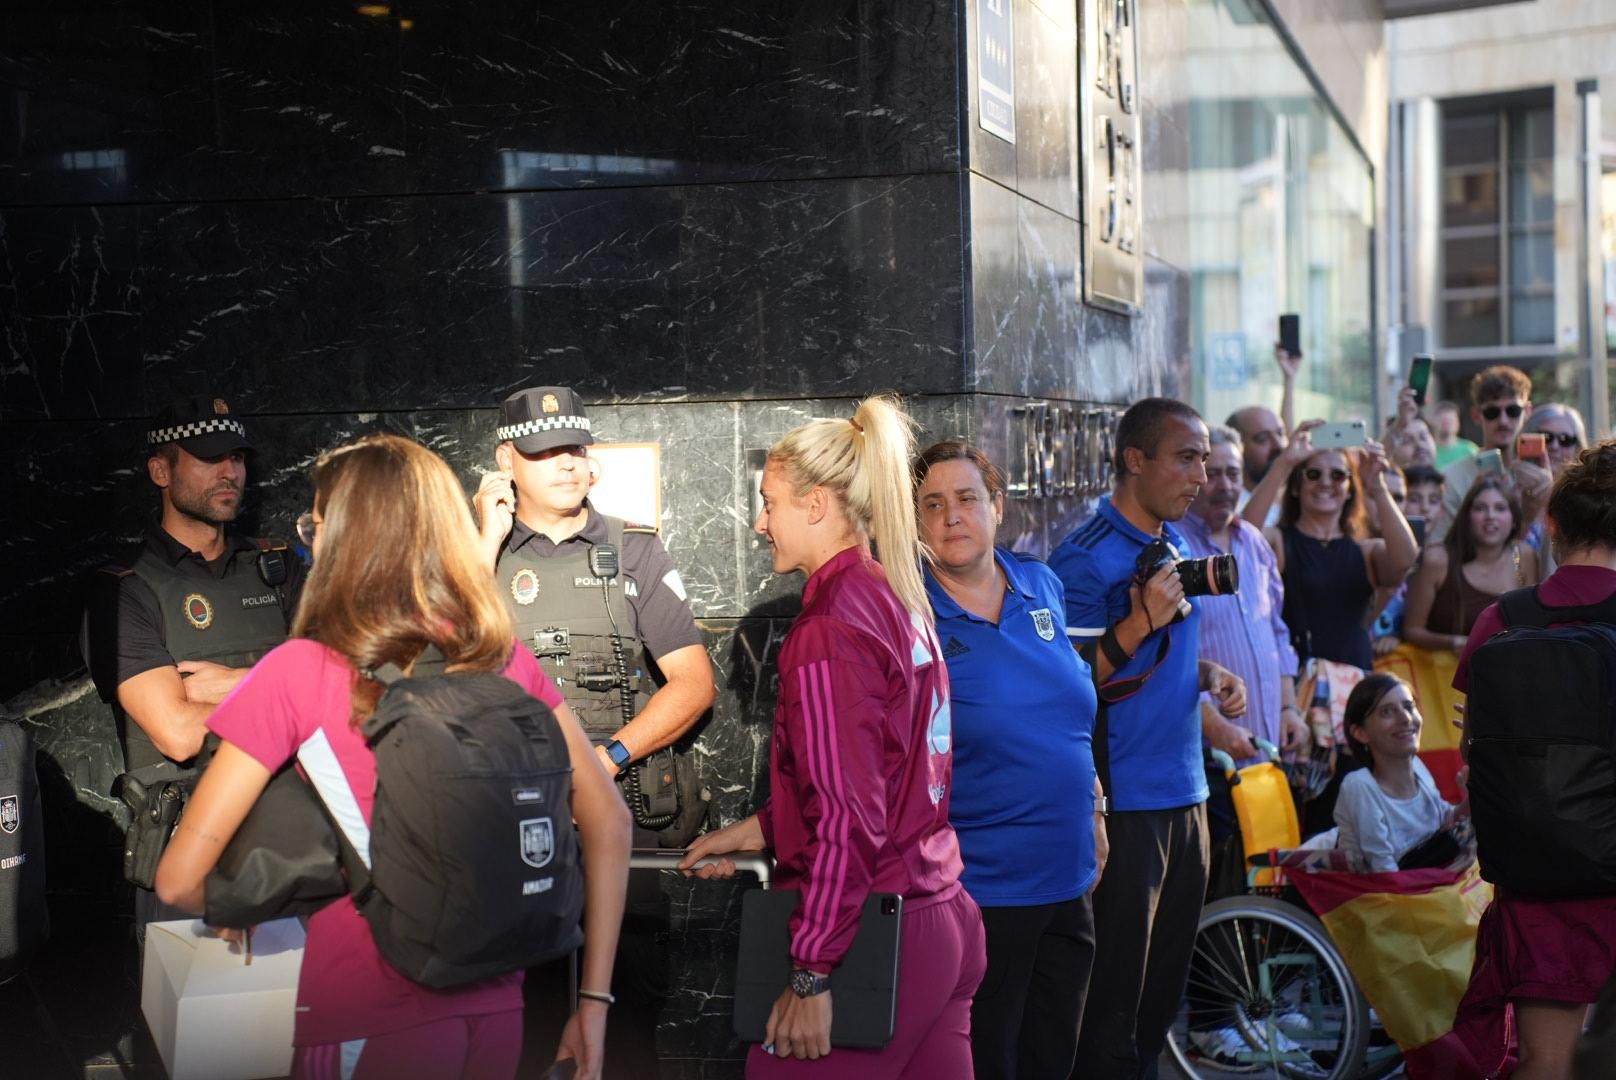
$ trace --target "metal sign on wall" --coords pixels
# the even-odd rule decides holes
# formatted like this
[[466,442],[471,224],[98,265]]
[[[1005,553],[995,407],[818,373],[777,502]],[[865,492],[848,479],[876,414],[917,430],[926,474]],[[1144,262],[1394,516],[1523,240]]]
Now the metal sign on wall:
[[980,127],[1011,143],[1015,143],[1014,38],[1012,0],[979,0],[976,11],[977,46],[978,110]]
[[1138,73],[1137,0],[1082,0],[1081,68],[1082,144],[1085,298],[1088,302],[1132,314],[1138,311],[1144,298],[1141,235],[1142,154]]
[[1090,497],[1105,493],[1111,486],[1115,428],[1121,410],[1113,407],[1094,407],[1038,401],[1011,409],[1008,463],[1008,493],[1015,498],[1067,496]]

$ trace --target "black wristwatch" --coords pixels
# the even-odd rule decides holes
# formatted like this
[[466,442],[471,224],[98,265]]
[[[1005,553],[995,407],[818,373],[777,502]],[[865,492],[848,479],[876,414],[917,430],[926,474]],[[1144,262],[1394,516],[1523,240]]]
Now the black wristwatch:
[[790,972],[789,987],[799,998],[808,998],[830,990],[830,976],[818,974],[803,968],[795,968]]
[[607,755],[614,765],[620,770],[626,767],[632,760],[632,755],[628,748],[618,740],[612,739],[605,747]]

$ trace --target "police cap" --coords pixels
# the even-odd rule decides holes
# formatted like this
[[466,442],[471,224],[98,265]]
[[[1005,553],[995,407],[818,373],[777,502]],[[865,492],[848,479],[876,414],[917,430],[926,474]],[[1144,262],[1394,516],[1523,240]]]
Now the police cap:
[[146,436],[149,451],[154,453],[169,445],[177,445],[196,457],[209,458],[219,457],[234,451],[253,449],[245,425],[231,413],[229,406],[222,398],[198,396],[178,400],[163,407],[152,422]]
[[521,453],[532,454],[563,446],[586,446],[595,443],[581,400],[572,389],[564,387],[538,387],[520,391],[505,399],[499,406],[499,421],[496,433],[500,442],[512,441]]

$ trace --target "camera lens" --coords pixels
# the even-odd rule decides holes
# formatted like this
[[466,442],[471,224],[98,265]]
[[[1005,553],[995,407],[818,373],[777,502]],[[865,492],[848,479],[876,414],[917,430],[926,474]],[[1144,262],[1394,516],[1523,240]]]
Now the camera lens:
[[1221,554],[1194,560],[1183,560],[1177,564],[1178,575],[1187,596],[1230,595],[1238,592],[1238,567],[1233,554]]

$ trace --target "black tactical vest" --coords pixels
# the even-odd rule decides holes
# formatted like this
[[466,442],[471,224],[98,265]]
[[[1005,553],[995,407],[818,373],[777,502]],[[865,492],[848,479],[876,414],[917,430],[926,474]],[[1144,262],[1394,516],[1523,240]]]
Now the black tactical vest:
[[[231,667],[249,667],[286,639],[289,621],[283,607],[283,590],[266,584],[258,570],[261,548],[237,550],[224,577],[216,578],[184,573],[147,548],[129,569],[155,593],[161,615],[165,647],[176,662],[189,660],[208,661]],[[168,761],[139,726],[120,716],[126,771],[148,768]]]
[[[592,574],[588,556],[594,544],[568,542],[549,558],[533,555],[526,544],[516,551],[503,550],[496,567],[496,583],[515,620],[517,639],[531,649],[577,716],[593,744],[602,745],[644,708],[654,690],[624,591],[629,579],[621,572],[607,581]],[[633,693],[630,715],[624,715],[617,664],[613,646],[614,619],[628,684]],[[624,521],[601,514],[607,533],[607,543],[622,554]]]

